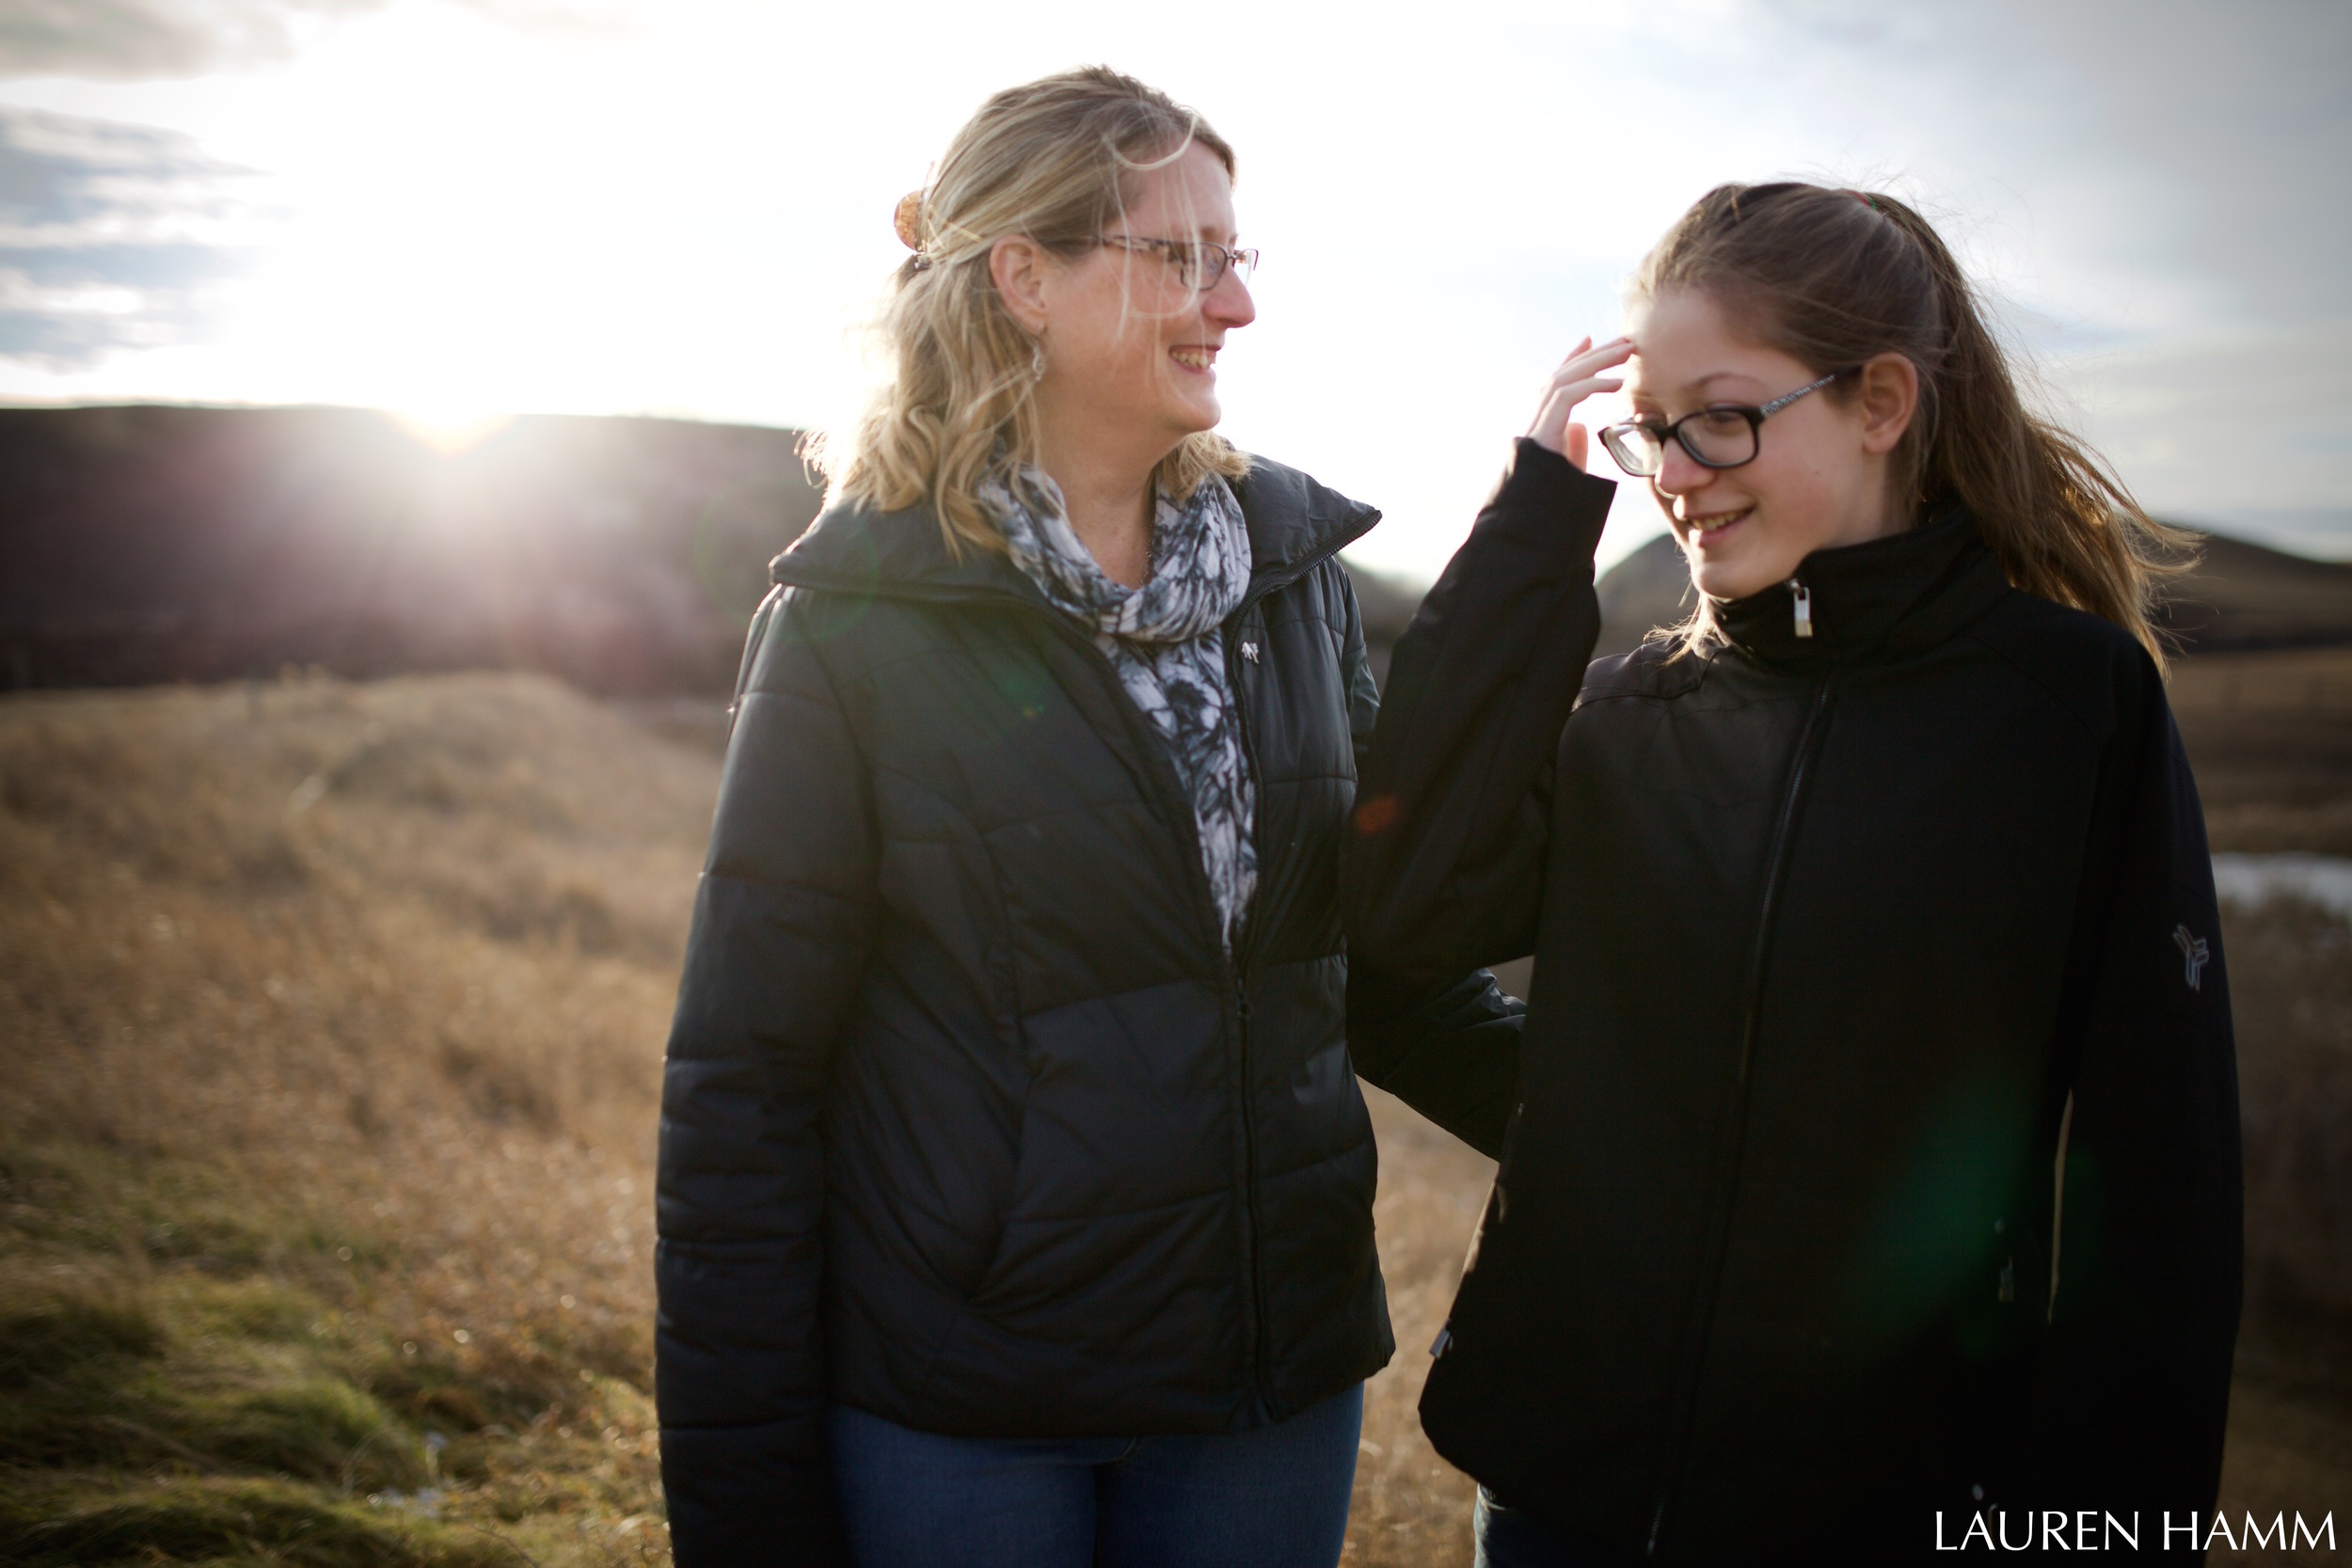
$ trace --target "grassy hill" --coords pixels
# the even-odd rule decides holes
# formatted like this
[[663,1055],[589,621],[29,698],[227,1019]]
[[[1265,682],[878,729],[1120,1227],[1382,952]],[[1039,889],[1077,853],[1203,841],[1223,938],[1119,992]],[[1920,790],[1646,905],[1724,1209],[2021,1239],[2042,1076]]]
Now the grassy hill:
[[[2192,573],[2168,585],[2161,622],[2185,652],[2202,653],[2352,645],[2352,564],[2311,560],[2222,535],[2201,534],[2201,557]],[[1597,585],[1605,623],[1597,652],[1604,655],[1630,651],[1651,627],[1678,623],[1692,609],[1691,584],[1681,553],[1671,535],[1661,535],[1637,547],[1603,575]]]
[[[715,749],[672,708],[617,708],[535,676],[454,676],[13,697],[0,702],[0,1563],[603,1564],[665,1561],[650,1400],[650,1193],[659,1062],[716,776]],[[2343,1200],[2342,1129],[2352,1121],[2352,930],[2307,906],[2228,913],[2249,1139],[2249,1313],[2230,1449],[2229,1507],[2352,1510],[2352,1224]],[[1375,1215],[1403,1351],[1373,1385],[1347,1559],[1350,1565],[1466,1563],[1469,1483],[1428,1450],[1412,1410],[1491,1165],[1376,1094],[1383,1171]]]
[[2190,654],[2352,644],[2352,563],[2314,561],[2221,534],[2204,534],[2198,567],[2168,594],[2164,616],[2167,628]]
[[819,499],[797,455],[798,432],[652,419],[520,418],[461,448],[437,447],[385,415],[362,409],[123,406],[0,411],[0,689],[50,688],[272,676],[287,664],[363,678],[424,670],[519,669],[551,672],[588,690],[647,694],[728,690],[746,617],[767,587],[766,563],[814,517]]
[[[746,617],[767,586],[766,563],[814,518],[820,499],[792,431],[652,419],[528,418],[510,420],[461,447],[436,446],[384,413],[349,408],[127,406],[0,411],[0,690],[272,677],[288,665],[365,679],[428,670],[516,669],[555,673],[580,689],[610,694],[722,694],[727,689]],[[2352,565],[2316,562],[2212,535],[2198,572],[2175,586],[2165,616],[2183,647],[2198,652],[2352,644]],[[1600,654],[1621,653],[1688,610],[1689,583],[1677,548],[1661,534],[1602,575]],[[1378,668],[1426,585],[1359,567],[1354,575]]]
[[709,752],[675,745],[547,680],[453,676],[354,687],[326,683],[8,702],[0,710],[0,1560],[8,1562],[597,1563],[662,1557],[649,1386],[650,1164],[658,1065],[716,771]]

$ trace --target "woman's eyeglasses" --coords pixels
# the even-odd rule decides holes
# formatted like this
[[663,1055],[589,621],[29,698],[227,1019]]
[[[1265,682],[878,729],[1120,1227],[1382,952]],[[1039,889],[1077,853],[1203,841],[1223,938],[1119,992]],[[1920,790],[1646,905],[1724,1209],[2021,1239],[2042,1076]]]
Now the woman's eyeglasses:
[[1231,268],[1246,282],[1259,261],[1260,251],[1254,248],[1234,249],[1209,241],[1148,238],[1127,235],[1101,235],[1098,243],[1133,251],[1156,251],[1166,261],[1183,286],[1190,292],[1204,293],[1214,289]]
[[1629,421],[1607,426],[1599,433],[1603,445],[1622,469],[1635,477],[1651,478],[1661,472],[1666,440],[1675,439],[1694,462],[1709,469],[1728,469],[1753,462],[1760,449],[1760,426],[1765,419],[1836,379],[1844,371],[1836,371],[1764,405],[1713,405],[1694,412],[1670,423]]

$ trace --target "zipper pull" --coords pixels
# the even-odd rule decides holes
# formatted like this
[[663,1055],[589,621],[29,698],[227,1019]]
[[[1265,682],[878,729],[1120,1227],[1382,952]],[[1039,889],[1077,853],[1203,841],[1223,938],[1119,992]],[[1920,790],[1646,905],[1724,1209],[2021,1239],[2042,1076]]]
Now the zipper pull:
[[1810,639],[1814,634],[1810,590],[1800,581],[1792,578],[1788,584],[1792,593],[1793,608],[1793,632],[1798,639]]

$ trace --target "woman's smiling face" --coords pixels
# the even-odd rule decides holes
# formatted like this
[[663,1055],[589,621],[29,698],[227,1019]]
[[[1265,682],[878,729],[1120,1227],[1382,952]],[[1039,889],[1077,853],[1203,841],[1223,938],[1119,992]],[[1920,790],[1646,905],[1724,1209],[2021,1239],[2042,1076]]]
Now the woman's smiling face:
[[[1916,387],[1908,363],[1885,355],[1860,372],[1795,401],[1763,420],[1756,458],[1738,467],[1715,470],[1697,464],[1676,440],[1665,441],[1661,470],[1648,482],[1686,554],[1693,581],[1702,593],[1719,599],[1743,598],[1794,577],[1804,557],[1819,549],[1864,542],[1902,527],[1890,493],[1888,454],[1909,421]],[[1816,380],[1824,372],[1736,332],[1717,299],[1703,292],[1677,288],[1635,308],[1631,332],[1636,350],[1628,369],[1626,391],[1636,420],[1665,424],[1710,404],[1764,405]],[[1888,391],[1901,391],[1899,417],[1889,420]]]
[[[1105,245],[1048,271],[1043,328],[1045,375],[1039,395],[1080,404],[1105,425],[1149,435],[1171,446],[1184,436],[1213,428],[1221,418],[1215,364],[1227,333],[1254,320],[1254,305],[1239,272],[1229,270],[1207,291],[1188,291],[1160,252]],[[1213,151],[1198,144],[1136,180],[1122,215],[1106,226],[1107,231],[1131,238],[1236,244],[1231,178]]]

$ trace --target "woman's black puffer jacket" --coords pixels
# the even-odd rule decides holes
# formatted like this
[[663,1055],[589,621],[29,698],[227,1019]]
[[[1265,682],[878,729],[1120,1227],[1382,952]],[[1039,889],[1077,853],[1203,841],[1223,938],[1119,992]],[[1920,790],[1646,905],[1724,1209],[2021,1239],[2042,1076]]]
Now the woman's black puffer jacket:
[[[2015,1537],[2050,1511],[2113,1513],[2148,1551],[2215,1499],[2239,1297],[2240,1183],[2233,1035],[2211,875],[2196,794],[2153,661],[2114,625],[2013,590],[1963,512],[1802,562],[1814,636],[1800,637],[1788,585],[1724,608],[1725,641],[1693,657],[1659,643],[1585,670],[1597,623],[1591,553],[1613,488],[1524,441],[1514,469],[1400,644],[1345,864],[1346,911],[1358,961],[1469,965],[1534,953],[1516,1126],[1421,1408],[1437,1448],[1512,1503],[1618,1553],[1670,1562],[1910,1561],[1962,1544],[1979,1513]],[[1386,1057],[1359,1050],[1364,1074],[1457,1121],[1507,1117],[1488,1090],[1411,1044]]]
[[[1335,553],[1378,517],[1295,470],[1260,461],[1239,485],[1255,570],[1223,633],[1257,793],[1258,882],[1243,936],[1229,958],[1199,849],[1193,809],[1167,748],[1086,635],[997,555],[948,556],[930,513],[829,512],[773,568],[777,583],[754,627],[668,1053],[660,1156],[658,1389],[674,1544],[684,1566],[823,1560],[831,1513],[820,1417],[828,1398],[935,1433],[1057,1437],[1239,1431],[1282,1419],[1379,1370],[1393,1349],[1371,1227],[1376,1154],[1343,1023],[1348,972],[1337,906],[1337,850],[1377,708],[1355,598]],[[1430,988],[1471,1054],[1517,1013],[1482,974]]]

